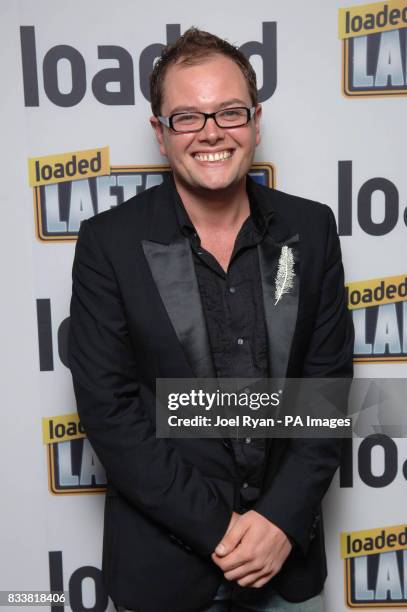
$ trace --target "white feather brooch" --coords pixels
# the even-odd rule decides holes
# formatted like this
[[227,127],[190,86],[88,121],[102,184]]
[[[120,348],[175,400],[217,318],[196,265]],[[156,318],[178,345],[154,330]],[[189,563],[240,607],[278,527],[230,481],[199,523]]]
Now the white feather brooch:
[[292,249],[286,246],[282,246],[281,252],[278,265],[278,269],[275,281],[275,305],[277,304],[283,295],[288,293],[293,288],[294,274],[294,258]]

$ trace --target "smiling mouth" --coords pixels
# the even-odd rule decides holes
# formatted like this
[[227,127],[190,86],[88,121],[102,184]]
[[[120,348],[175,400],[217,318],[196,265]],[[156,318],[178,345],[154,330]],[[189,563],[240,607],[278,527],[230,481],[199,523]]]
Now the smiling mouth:
[[233,154],[233,150],[229,149],[213,153],[208,153],[198,152],[193,155],[195,160],[206,162],[216,162],[223,161],[230,158]]

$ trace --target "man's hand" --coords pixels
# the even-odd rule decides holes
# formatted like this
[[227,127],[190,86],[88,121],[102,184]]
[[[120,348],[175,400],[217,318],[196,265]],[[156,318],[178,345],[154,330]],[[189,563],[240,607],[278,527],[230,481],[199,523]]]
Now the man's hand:
[[227,580],[235,581],[241,586],[259,588],[268,582],[272,577],[278,573],[292,549],[292,545],[284,532],[271,522],[257,512],[252,510],[242,515],[233,514],[227,532],[211,556],[212,560],[219,566]]

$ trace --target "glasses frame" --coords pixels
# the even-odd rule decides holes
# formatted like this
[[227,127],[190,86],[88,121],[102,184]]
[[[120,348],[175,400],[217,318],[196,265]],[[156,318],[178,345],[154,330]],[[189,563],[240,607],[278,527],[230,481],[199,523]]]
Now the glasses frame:
[[[212,113],[206,113],[199,111],[187,111],[175,113],[167,117],[161,116],[157,116],[157,119],[164,125],[176,133],[184,133],[199,132],[203,130],[208,119],[212,118],[219,129],[231,129],[247,125],[254,116],[256,108],[255,106],[249,108],[247,107],[242,106],[238,107],[228,107]],[[197,129],[181,130],[174,129],[173,122],[174,117],[185,114],[189,114],[191,113],[195,113],[204,117],[204,122],[201,128]],[[239,125],[227,126],[219,125],[216,115],[217,115],[228,110],[236,110],[238,109],[244,109],[247,114],[247,118],[245,122]]]

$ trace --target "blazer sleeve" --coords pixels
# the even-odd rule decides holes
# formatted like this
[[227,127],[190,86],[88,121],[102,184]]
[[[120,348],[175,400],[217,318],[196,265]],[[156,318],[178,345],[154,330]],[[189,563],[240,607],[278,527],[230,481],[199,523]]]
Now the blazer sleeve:
[[[255,509],[284,531],[306,553],[312,537],[312,531],[318,519],[319,505],[341,460],[342,438],[290,438],[274,478],[270,485],[257,502]],[[352,319],[347,307],[344,285],[344,276],[339,238],[337,233],[335,218],[331,210],[327,207],[329,216],[324,271],[320,294],[318,311],[303,367],[303,377],[318,377],[351,378],[353,374],[353,355],[354,335]]]
[[90,441],[106,470],[109,482],[136,508],[180,539],[197,554],[210,555],[225,532],[231,518],[234,494],[233,483],[206,477],[193,466],[186,463],[168,440],[156,438],[154,425],[148,417],[140,399],[134,351],[129,339],[124,306],[112,265],[98,241],[90,220],[82,222],[76,247],[72,275],[73,283],[70,309],[69,360],[79,416]]

